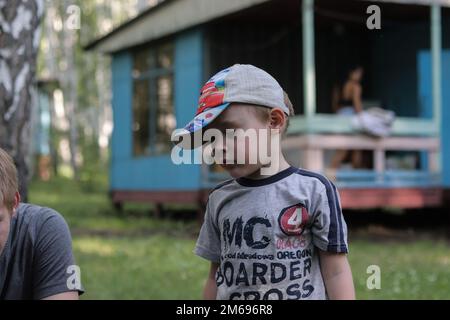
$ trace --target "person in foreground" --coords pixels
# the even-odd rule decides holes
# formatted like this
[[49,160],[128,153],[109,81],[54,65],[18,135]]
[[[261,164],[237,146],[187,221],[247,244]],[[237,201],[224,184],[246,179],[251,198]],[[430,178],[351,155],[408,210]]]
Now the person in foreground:
[[[279,142],[288,125],[288,117],[294,113],[288,97],[275,79],[264,71],[251,65],[236,64],[220,72],[211,78],[202,89],[196,117],[184,128],[184,132],[194,133],[198,130],[216,129],[224,132],[230,129],[256,130],[268,135],[267,139],[258,138],[256,151],[260,152],[262,144],[268,143],[278,157],[275,169],[268,175],[263,173],[265,168],[273,165],[274,153],[270,158],[271,163],[260,161],[250,163],[251,154],[249,145],[255,143],[244,140],[230,148],[228,143],[213,143],[213,154],[222,153],[225,160],[221,165],[234,178],[217,186],[209,195],[203,222],[194,253],[212,262],[204,290],[204,299],[249,299],[253,300],[286,299],[355,299],[351,269],[348,262],[347,228],[342,214],[338,192],[335,186],[323,175],[290,166],[283,156]],[[244,150],[246,163],[237,163],[235,150]],[[278,146],[274,151],[273,144]]]
[[17,171],[11,158],[5,151],[0,148],[0,300],[30,300],[34,299],[65,300],[76,300],[83,291],[80,279],[80,270],[74,263],[71,244],[71,237],[68,226],[60,214],[51,209],[29,204],[20,203],[20,196],[18,190]]

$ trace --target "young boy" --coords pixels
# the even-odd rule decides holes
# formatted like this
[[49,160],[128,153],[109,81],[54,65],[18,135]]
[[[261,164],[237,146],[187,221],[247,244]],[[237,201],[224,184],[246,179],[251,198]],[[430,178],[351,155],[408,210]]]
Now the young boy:
[[[275,151],[278,158],[276,169],[270,177],[261,173],[272,164],[259,161],[250,164],[248,147],[256,141],[245,143],[232,147],[225,143],[214,144],[214,152],[221,151],[227,162],[220,165],[234,178],[219,185],[209,195],[204,221],[195,249],[196,254],[210,261],[211,265],[204,291],[204,299],[355,299],[352,276],[347,257],[347,228],[341,211],[338,193],[334,185],[322,175],[290,166],[283,156],[279,144]],[[285,93],[276,80],[264,71],[253,66],[236,64],[216,74],[203,86],[196,117],[185,128],[185,134],[213,128],[224,132],[228,129],[266,130],[270,147],[285,132],[289,116],[293,114],[293,109]],[[245,148],[245,163],[237,163],[236,151]],[[257,139],[258,152],[261,148],[261,140]]]

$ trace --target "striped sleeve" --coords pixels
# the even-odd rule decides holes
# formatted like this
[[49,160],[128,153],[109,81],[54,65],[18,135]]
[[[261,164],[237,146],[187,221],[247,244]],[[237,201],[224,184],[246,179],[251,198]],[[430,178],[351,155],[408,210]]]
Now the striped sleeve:
[[221,245],[220,240],[220,234],[219,229],[215,221],[214,217],[214,213],[211,209],[210,202],[208,201],[204,218],[204,221],[200,231],[194,251],[195,254],[203,258],[216,263],[220,262]]
[[312,227],[312,239],[315,246],[324,251],[338,253],[348,253],[347,232],[347,227],[342,212],[339,194],[334,184],[325,178],[320,181],[323,183],[324,187],[321,192],[317,195],[316,200],[314,216],[314,221]]

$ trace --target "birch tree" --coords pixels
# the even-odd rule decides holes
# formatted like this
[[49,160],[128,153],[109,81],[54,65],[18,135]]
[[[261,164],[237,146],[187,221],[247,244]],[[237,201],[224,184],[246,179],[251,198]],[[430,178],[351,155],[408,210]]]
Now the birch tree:
[[40,23],[44,9],[43,0],[0,0],[0,146],[6,150],[13,158],[18,169],[19,183],[19,190],[23,200],[27,201],[29,174],[29,158],[31,142],[30,131],[30,114],[36,103],[36,91],[35,87],[36,61],[40,37]]

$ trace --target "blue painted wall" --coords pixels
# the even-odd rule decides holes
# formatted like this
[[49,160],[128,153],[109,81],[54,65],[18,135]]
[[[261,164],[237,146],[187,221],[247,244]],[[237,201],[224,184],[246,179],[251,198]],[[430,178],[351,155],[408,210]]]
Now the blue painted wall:
[[[448,88],[450,85],[450,50],[443,50],[442,55],[442,90],[442,99],[441,148],[443,183],[446,188],[450,187],[450,126],[448,125],[450,122],[450,91]],[[423,50],[418,55],[418,64],[419,76],[418,80],[420,108],[421,115],[425,118],[432,118],[432,109],[431,64],[431,55],[429,50]],[[426,157],[422,157],[426,161]]]
[[[123,51],[113,55],[112,64],[112,86],[113,94],[112,103],[114,119],[114,128],[111,146],[110,189],[115,190],[163,191],[168,190],[194,190],[200,188],[200,165],[176,165],[171,162],[170,154],[150,157],[134,157],[132,150],[132,79],[131,75],[132,67],[132,55],[130,51]],[[202,76],[203,68],[202,64],[203,58],[203,34],[200,29],[185,31],[175,36],[174,98],[177,126],[182,128],[191,118],[195,112],[199,91],[203,81]]]
[[179,34],[176,38],[175,43],[175,97],[174,101],[177,118],[178,127],[182,127],[192,119],[196,110],[200,91],[204,81],[203,76],[203,32],[199,28]]
[[132,151],[132,136],[131,132],[132,118],[131,102],[132,92],[131,72],[132,66],[132,58],[130,52],[120,52],[113,56],[111,65],[112,71],[112,101],[114,128],[112,133],[111,146],[110,181],[111,189],[116,189],[125,183],[123,177],[127,175],[123,167],[127,160],[131,159]]
[[450,56],[450,50],[444,50],[442,56],[442,107],[441,132],[442,154],[443,182],[445,187],[450,188],[450,122]]

